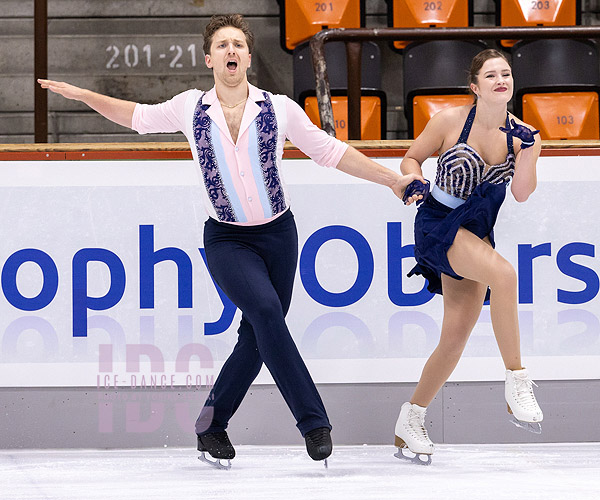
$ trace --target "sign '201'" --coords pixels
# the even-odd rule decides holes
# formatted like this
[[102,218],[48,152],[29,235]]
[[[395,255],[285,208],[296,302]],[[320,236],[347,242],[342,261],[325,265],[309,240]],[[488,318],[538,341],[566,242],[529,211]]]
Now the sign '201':
[[333,3],[331,2],[316,2],[315,5],[315,11],[318,12],[324,12],[328,11],[332,12],[334,10],[333,7]]

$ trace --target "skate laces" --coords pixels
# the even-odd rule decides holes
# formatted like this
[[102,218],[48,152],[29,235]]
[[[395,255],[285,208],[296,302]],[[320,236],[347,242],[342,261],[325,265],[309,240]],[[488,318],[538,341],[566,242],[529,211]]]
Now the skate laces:
[[213,442],[218,445],[224,445],[226,446],[231,445],[228,436],[226,432],[222,431],[223,432],[219,432],[209,433],[204,436],[209,439]]
[[429,441],[428,433],[424,425],[425,412],[421,413],[415,411],[414,409],[410,408],[408,414],[408,421],[410,428],[416,435],[420,439],[424,440]]
[[[326,426],[321,428],[317,428],[310,431],[305,435],[306,446],[309,456],[315,461],[327,459],[332,453],[332,443],[330,435],[330,430]],[[327,467],[326,463],[324,467]]]
[[528,377],[523,378],[515,376],[514,379],[516,392],[519,403],[527,409],[532,410],[538,410],[538,405],[533,390],[533,386],[538,387],[536,383]]
[[219,432],[209,433],[199,437],[202,444],[208,450],[211,455],[218,454],[230,454],[235,453],[233,446],[228,437],[228,434],[224,431]]
[[305,438],[311,442],[315,446],[319,447],[320,446],[327,445],[331,442],[330,436],[330,432],[328,428],[325,427],[321,428],[317,428],[310,431],[306,434]]

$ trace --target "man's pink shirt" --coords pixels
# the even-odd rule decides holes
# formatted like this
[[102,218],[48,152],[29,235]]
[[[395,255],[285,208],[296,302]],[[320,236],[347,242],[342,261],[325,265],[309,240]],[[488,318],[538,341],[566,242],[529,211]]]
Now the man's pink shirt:
[[[256,151],[256,128],[254,121],[261,109],[257,102],[265,99],[263,91],[249,84],[249,94],[242,119],[237,142],[233,141],[214,87],[206,93],[195,89],[189,90],[175,96],[168,101],[156,105],[136,104],[132,120],[132,128],[141,134],[183,132],[189,142],[202,185],[204,185],[198,157],[193,128],[194,114],[198,101],[204,95],[202,103],[209,106],[206,112],[218,130],[218,134],[212,134],[213,147],[219,160],[218,167],[234,202],[239,221],[233,224],[256,225],[268,222],[281,214],[273,215],[265,195],[265,189],[261,166]],[[281,176],[281,162],[286,137],[320,166],[336,167],[348,146],[344,143],[330,136],[313,124],[299,105],[286,96],[269,94],[277,120],[278,132],[276,152],[277,166],[287,207],[289,207],[289,192]],[[209,216],[219,220],[207,194],[203,189],[203,205]]]

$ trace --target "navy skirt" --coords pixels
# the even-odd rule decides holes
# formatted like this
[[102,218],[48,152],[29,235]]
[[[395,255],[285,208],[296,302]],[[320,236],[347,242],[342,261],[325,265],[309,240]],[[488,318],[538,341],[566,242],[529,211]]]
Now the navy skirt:
[[495,184],[486,181],[476,187],[465,203],[453,209],[441,203],[430,195],[419,207],[415,221],[415,248],[414,252],[417,265],[408,273],[409,277],[413,275],[421,275],[427,279],[428,283],[427,287],[430,292],[442,294],[441,273],[445,274],[459,280],[464,279],[455,273],[451,267],[447,257],[447,252],[453,243],[459,228],[463,227],[482,239],[488,236],[494,248],[493,230],[499,210],[505,198],[507,183]]

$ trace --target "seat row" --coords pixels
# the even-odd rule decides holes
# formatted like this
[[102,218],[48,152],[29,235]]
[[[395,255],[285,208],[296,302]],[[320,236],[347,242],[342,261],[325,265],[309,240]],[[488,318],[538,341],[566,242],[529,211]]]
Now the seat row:
[[[512,62],[515,78],[514,114],[539,129],[542,139],[600,139],[599,124],[600,58],[596,44],[588,40],[549,40],[523,41],[507,40],[501,42]],[[422,131],[430,117],[445,107],[473,102],[467,84],[467,74],[472,57],[488,46],[483,42],[457,41],[394,42],[395,49],[402,51],[403,101],[409,137],[414,139]],[[363,43],[361,71],[361,139],[386,139],[386,96],[381,85],[380,47],[374,42]],[[472,1],[444,0],[433,2],[406,0],[389,0],[389,20],[405,20],[404,26],[467,26],[472,23]],[[497,0],[497,16],[500,25],[578,24],[580,17],[580,1],[541,1]],[[329,42],[325,47],[336,132],[338,138],[347,139],[347,90],[346,55],[343,42]],[[322,3],[291,1],[282,2],[282,14],[293,12],[296,20],[307,19],[311,6],[315,14],[320,14],[323,24],[311,23],[311,36],[320,29],[337,27],[336,20],[353,18],[356,26],[361,26],[360,16],[364,14],[360,0]],[[294,96],[316,124],[320,125],[313,73],[308,42],[293,45],[294,69]],[[301,38],[299,32],[290,33],[289,28],[282,25],[282,41],[288,49]],[[336,8],[340,9],[335,20],[333,14]],[[301,10],[293,11],[292,4]]]
[[[520,41],[514,45],[511,55],[514,78],[514,114],[541,131],[540,135],[544,140],[578,139],[600,140],[599,96],[600,92],[600,58],[597,44],[589,40],[566,40]],[[488,45],[478,41],[431,41],[420,43],[412,43],[405,48],[402,66],[403,100],[409,138],[416,138],[433,115],[446,107],[468,104],[474,102],[466,82],[471,59]],[[375,140],[386,139],[386,97],[381,85],[380,54],[378,44],[366,41],[363,45],[361,68],[361,138]],[[347,139],[347,80],[345,47],[343,42],[329,42],[325,47],[336,132],[338,138]],[[294,97],[316,124],[320,125],[309,47],[305,44],[294,51]]]
[[[322,29],[345,28],[359,28],[365,26],[365,0],[332,0],[328,1],[306,0],[278,0],[280,7],[281,47],[289,53]],[[473,0],[387,0],[388,26],[400,28],[439,27],[465,27],[473,25]],[[496,26],[569,26],[581,24],[581,0],[496,0]],[[401,50],[407,46],[407,41],[395,41],[394,48]],[[502,45],[507,48],[515,44],[515,40],[503,40]]]

